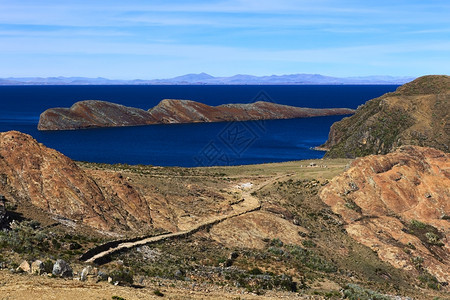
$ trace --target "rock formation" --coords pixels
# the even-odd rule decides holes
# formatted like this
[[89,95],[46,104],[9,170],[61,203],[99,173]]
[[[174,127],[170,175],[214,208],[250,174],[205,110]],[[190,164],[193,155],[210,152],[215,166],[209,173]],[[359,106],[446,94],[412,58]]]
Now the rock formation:
[[328,150],[325,157],[346,157],[351,158],[373,154],[385,154],[402,145],[414,145],[432,147],[449,153],[450,137],[450,76],[440,76],[434,75],[421,77],[400,87],[396,91],[371,100],[359,107],[354,115],[333,124],[330,130],[328,141],[320,147]]
[[211,106],[188,100],[175,100],[165,99],[153,108],[147,111],[98,100],[88,100],[75,103],[71,108],[51,108],[41,114],[38,126],[38,130],[70,130],[99,127],[136,126],[154,124],[181,123],[238,121],[299,118],[319,116],[353,114],[354,110],[343,108],[315,109],[289,106],[260,101],[249,104],[231,104],[216,106]]
[[358,241],[376,251],[379,257],[397,267],[423,274],[430,273],[442,282],[450,282],[450,243],[450,226],[448,221],[450,214],[450,155],[436,149],[413,146],[403,146],[396,151],[386,155],[373,155],[355,160],[347,171],[333,179],[320,193],[321,199],[332,208],[334,212],[340,214],[347,223],[345,227],[349,235]]
[[16,131],[0,133],[0,187],[0,193],[6,196],[9,201],[16,202],[25,201],[54,215],[76,221],[102,230],[121,229],[136,229],[151,223],[150,210],[149,205],[143,196],[124,179],[120,175],[105,177],[102,182],[96,182],[70,159],[55,150],[50,149],[39,143],[30,136]]

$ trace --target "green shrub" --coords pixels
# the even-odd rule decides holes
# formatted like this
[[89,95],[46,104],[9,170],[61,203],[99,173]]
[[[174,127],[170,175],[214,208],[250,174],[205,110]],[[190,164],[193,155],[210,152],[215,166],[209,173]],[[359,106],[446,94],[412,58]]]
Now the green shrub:
[[371,290],[370,289],[366,289],[358,285],[354,284],[349,284],[345,286],[343,291],[344,299],[357,300],[391,300],[391,297],[387,296]]
[[425,284],[427,288],[430,288],[435,290],[439,290],[441,289],[441,285],[437,279],[437,278],[426,272],[425,272],[420,275],[419,275],[418,279],[423,283]]
[[119,282],[119,284],[133,284],[133,277],[132,273],[128,270],[123,268],[116,270],[109,274],[112,279],[112,282]]
[[271,240],[270,245],[273,246],[277,247],[281,247],[283,246],[283,242],[279,239],[277,238],[275,238]]
[[410,226],[413,228],[420,229],[425,229],[427,225],[427,224],[424,223],[417,220],[412,219],[410,222]]
[[312,240],[303,240],[302,243],[302,245],[309,248],[313,248],[317,246],[316,245]]
[[427,232],[425,235],[429,244],[441,246],[445,245],[440,241],[440,240],[439,236],[436,234],[432,232]]
[[254,275],[259,275],[263,274],[262,270],[256,267],[252,269],[249,271],[249,274]]

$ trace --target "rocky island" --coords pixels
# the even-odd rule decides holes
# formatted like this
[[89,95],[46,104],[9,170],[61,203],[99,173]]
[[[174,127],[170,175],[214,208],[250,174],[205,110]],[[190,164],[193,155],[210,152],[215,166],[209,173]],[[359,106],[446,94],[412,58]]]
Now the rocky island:
[[38,126],[38,130],[71,130],[104,127],[138,126],[156,124],[212,122],[262,120],[277,119],[286,119],[323,116],[352,114],[355,110],[347,108],[333,108],[321,109],[296,107],[260,101],[248,104],[228,104],[217,106],[212,106],[189,100],[164,99],[156,106],[148,110],[139,109],[99,100],[89,100],[77,102],[71,108],[54,108],[46,110],[41,114]]

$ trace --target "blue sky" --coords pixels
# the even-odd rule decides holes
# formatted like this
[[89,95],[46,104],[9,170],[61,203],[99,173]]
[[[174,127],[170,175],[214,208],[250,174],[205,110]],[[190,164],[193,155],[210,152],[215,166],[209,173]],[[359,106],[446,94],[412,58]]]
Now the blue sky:
[[417,0],[358,0],[287,0],[157,1],[129,0],[125,1],[105,0],[58,0],[0,0],[0,77],[47,76],[66,76],[105,77],[115,79],[144,79],[167,78],[185,74],[205,72],[215,76],[228,76],[236,74],[269,75],[273,74],[316,73],[333,76],[356,76],[375,75],[418,76],[426,74],[450,74],[450,1]]

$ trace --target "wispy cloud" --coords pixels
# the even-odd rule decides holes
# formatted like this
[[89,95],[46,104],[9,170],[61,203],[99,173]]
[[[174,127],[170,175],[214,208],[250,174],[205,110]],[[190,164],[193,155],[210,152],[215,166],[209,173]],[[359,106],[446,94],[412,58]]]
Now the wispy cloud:
[[[449,50],[448,40],[450,7],[447,1],[439,0],[422,1],[416,0],[379,1],[329,0],[260,0],[164,1],[160,0],[144,1],[136,0],[120,1],[102,0],[90,1],[20,0],[0,0],[0,61],[16,61],[17,67],[25,70],[31,66],[22,63],[24,56],[44,61],[44,56],[49,54],[79,61],[84,59],[98,72],[104,69],[109,55],[111,64],[119,57],[123,61],[136,61],[130,56],[144,56],[155,65],[173,67],[172,60],[183,66],[207,66],[203,71],[218,72],[238,66],[248,66],[248,73],[264,70],[275,72],[290,71],[289,62],[301,72],[313,65],[317,65],[317,71],[341,67],[343,63],[351,64],[354,68],[347,68],[357,75],[357,63],[361,72],[366,72],[368,66],[379,73],[389,74],[396,71],[393,66],[402,65],[406,71],[417,72],[417,67],[409,66],[403,61],[427,61],[438,69],[450,70],[450,58],[444,53]],[[103,55],[102,63],[96,64],[92,56]],[[129,63],[129,72],[137,66]],[[128,68],[124,62],[121,68]],[[45,59],[46,64],[53,63]]]

